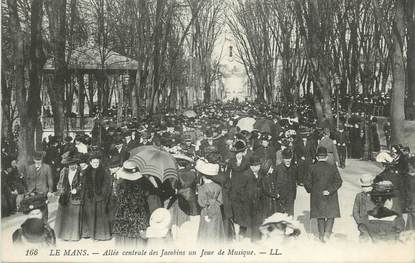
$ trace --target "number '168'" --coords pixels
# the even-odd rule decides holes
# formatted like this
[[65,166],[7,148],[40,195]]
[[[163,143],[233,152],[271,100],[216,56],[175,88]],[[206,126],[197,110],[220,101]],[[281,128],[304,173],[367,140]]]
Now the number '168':
[[34,256],[38,255],[38,249],[30,249],[26,250],[26,256]]

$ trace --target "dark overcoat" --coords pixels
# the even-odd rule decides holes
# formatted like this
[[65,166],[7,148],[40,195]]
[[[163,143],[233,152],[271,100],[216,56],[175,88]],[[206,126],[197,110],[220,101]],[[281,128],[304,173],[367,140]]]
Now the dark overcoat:
[[294,201],[296,197],[296,181],[298,168],[292,163],[290,167],[287,167],[282,163],[276,166],[276,187],[280,202],[282,211],[279,212],[287,213],[290,215],[294,215]]
[[112,178],[108,170],[100,166],[96,170],[90,166],[85,169],[82,178],[82,184],[84,188],[83,195],[84,204],[82,212],[82,238],[91,238],[94,240],[107,240],[111,239],[111,218],[109,209],[110,207],[109,203],[112,191]]
[[249,216],[248,221],[249,219],[248,231],[249,237],[253,240],[258,240],[261,235],[259,229],[264,219],[263,201],[262,182],[262,177],[258,175],[258,177],[255,176],[251,169],[247,169],[245,172],[245,176],[248,178],[248,182],[246,186],[247,204],[247,212]]
[[277,212],[278,212],[282,211],[280,201],[278,197],[277,186],[277,177],[274,169],[274,171],[272,174],[268,174],[264,175],[262,179],[263,205],[263,210],[264,216],[265,218],[270,216]]
[[[335,166],[323,161],[318,161],[317,163],[312,165],[309,172],[305,178],[304,185],[308,193],[310,193],[310,218],[335,218],[340,217],[340,211],[337,191],[342,186],[342,180],[338,170]],[[327,196],[323,195],[323,191],[328,190],[330,194]]]
[[247,208],[248,197],[246,193],[249,178],[245,172],[249,168],[248,161],[248,157],[244,156],[240,165],[238,167],[236,164],[236,158],[231,158],[229,165],[230,180],[231,184],[230,194],[231,204],[233,216],[234,221],[239,225],[243,226],[248,227],[249,223],[249,214]]

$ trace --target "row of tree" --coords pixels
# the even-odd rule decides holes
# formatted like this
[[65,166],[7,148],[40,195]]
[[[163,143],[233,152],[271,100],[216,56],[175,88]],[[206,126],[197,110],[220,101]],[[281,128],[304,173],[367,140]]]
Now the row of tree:
[[[318,118],[332,120],[332,95],[336,92],[340,96],[354,96],[361,93],[365,96],[386,90],[391,80],[392,86],[392,108],[393,143],[401,142],[403,136],[404,104],[410,111],[415,112],[415,34],[414,1],[407,0],[234,0],[225,2],[216,0],[2,0],[2,105],[3,115],[2,136],[10,136],[12,124],[17,117],[20,121],[19,160],[25,161],[34,148],[34,141],[41,138],[40,114],[42,103],[40,94],[42,83],[46,84],[54,118],[55,134],[62,136],[65,130],[65,112],[70,110],[75,95],[81,101],[88,97],[91,107],[96,92],[99,106],[106,109],[110,104],[111,86],[119,76],[110,76],[104,65],[112,51],[138,61],[137,71],[130,75],[128,85],[123,86],[119,102],[130,105],[134,116],[141,116],[143,107],[151,114],[162,107],[174,110],[177,105],[188,105],[188,92],[193,90],[197,94],[203,93],[203,100],[208,103],[211,99],[211,89],[221,75],[220,64],[222,52],[216,52],[224,29],[228,27],[235,40],[240,62],[244,65],[250,87],[255,91],[258,102],[272,103],[278,100],[290,103],[297,103],[300,93],[313,95]],[[87,78],[87,83],[81,73],[70,70],[68,66],[72,53],[78,48],[87,46],[93,42],[93,47],[99,50],[98,59],[102,66]],[[46,77],[43,73],[43,66],[50,57],[53,61],[53,74]]]
[[[133,116],[140,116],[144,107],[150,114],[163,107],[174,110],[177,104],[185,106],[189,87],[194,87],[200,93],[204,93],[204,101],[210,101],[211,87],[219,75],[219,57],[213,53],[222,28],[217,24],[224,23],[222,0],[199,1],[195,0],[2,0],[2,107],[3,113],[2,137],[11,137],[13,122],[16,118],[20,120],[19,148],[19,158],[24,164],[34,149],[34,141],[41,138],[41,124],[39,118],[42,104],[41,97],[42,82],[46,86],[52,109],[55,131],[55,135],[63,136],[65,129],[65,111],[70,111],[74,95],[83,103],[85,97],[91,100],[98,94],[98,105],[103,109],[108,108],[111,100],[110,91],[111,82],[119,76],[112,76],[105,68],[105,62],[113,51],[138,61],[138,69],[135,74],[130,74],[129,82],[120,102],[128,105],[132,108]],[[74,51],[81,47],[89,47],[100,50],[97,59],[103,65],[92,74],[88,74],[87,83],[83,74],[70,69],[68,64]],[[52,74],[44,74],[43,67],[48,58],[52,58],[53,69]]]
[[[294,104],[298,100],[301,88],[303,94],[313,94],[317,114],[320,120],[327,118],[332,120],[332,95],[338,92],[340,97],[362,95],[368,97],[376,93],[384,92],[389,88],[388,82],[392,82],[392,107],[393,143],[402,142],[403,136],[404,104],[408,113],[415,113],[415,19],[414,1],[408,0],[269,0],[262,1],[236,0],[231,3],[232,13],[229,17],[229,26],[236,40],[240,61],[244,64],[251,85],[256,91],[258,101],[274,102],[276,93],[280,95],[280,99]],[[282,72],[278,76],[275,72]]]

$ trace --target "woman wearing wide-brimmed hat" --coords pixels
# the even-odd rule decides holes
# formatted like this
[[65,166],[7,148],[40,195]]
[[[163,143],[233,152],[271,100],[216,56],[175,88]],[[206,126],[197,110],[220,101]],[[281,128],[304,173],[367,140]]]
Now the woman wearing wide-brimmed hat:
[[55,231],[57,238],[69,241],[80,241],[81,235],[82,187],[82,182],[81,169],[79,166],[80,158],[74,153],[68,152],[64,154],[61,162],[64,167],[61,171],[60,179],[58,183],[57,188],[59,195],[59,203],[55,225]]
[[128,160],[123,163],[123,167],[117,171],[116,176],[118,180],[116,185],[115,194],[117,206],[115,210],[115,216],[112,229],[116,244],[118,245],[129,246],[144,245],[144,241],[140,236],[140,232],[146,230],[149,224],[150,213],[146,194],[151,186],[149,181],[140,172],[135,161]]
[[370,193],[371,199],[375,206],[374,208],[368,211],[368,223],[366,224],[367,228],[366,228],[369,235],[373,241],[389,241],[398,240],[400,233],[404,230],[405,224],[401,214],[393,210],[393,198],[395,194],[393,190],[394,186],[392,182],[388,181],[380,181],[375,183],[374,183],[372,191]]
[[225,238],[225,235],[222,217],[221,206],[223,204],[222,195],[222,190],[219,184],[213,182],[210,178],[218,175],[219,171],[219,165],[215,164],[199,159],[196,163],[196,169],[202,177],[203,183],[198,189],[198,202],[201,207],[200,221],[198,233],[198,241],[210,243],[213,242],[223,242]]
[[385,169],[379,174],[374,178],[374,183],[377,183],[381,181],[391,181],[394,187],[393,192],[394,190],[394,195],[392,199],[393,201],[393,206],[392,210],[393,210],[401,214],[404,207],[405,199],[405,183],[404,181],[405,175],[401,174],[397,165],[396,159],[394,159],[392,155],[387,152],[380,152],[376,157],[376,161],[383,164]]
[[82,182],[84,191],[83,192],[83,196],[84,203],[82,213],[82,238],[90,238],[94,240],[107,240],[111,239],[109,207],[109,202],[112,190],[112,179],[109,172],[101,163],[102,154],[98,151],[93,151],[89,153],[89,165],[83,172]]
[[362,191],[356,194],[354,203],[353,208],[353,217],[357,225],[358,231],[359,229],[360,234],[359,236],[360,240],[364,241],[369,239],[370,235],[367,228],[368,220],[368,211],[372,210],[376,206],[371,199],[370,191],[371,192],[373,188],[373,182],[374,176],[367,174],[363,174],[360,178],[359,182],[361,186]]

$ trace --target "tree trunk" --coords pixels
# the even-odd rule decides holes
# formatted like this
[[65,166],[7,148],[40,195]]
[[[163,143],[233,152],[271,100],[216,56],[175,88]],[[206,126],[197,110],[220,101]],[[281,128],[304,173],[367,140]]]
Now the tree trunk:
[[136,80],[137,76],[137,71],[130,71],[129,73],[128,86],[128,90],[132,91],[131,92],[131,98],[132,112],[132,116],[139,117],[140,111],[139,113],[139,108],[137,96],[137,84]]
[[52,105],[53,116],[54,120],[54,128],[55,136],[63,136],[65,129],[64,100],[65,82],[67,73],[65,57],[66,29],[66,0],[46,0],[49,19],[49,25],[51,33],[51,39],[53,51],[55,68],[54,73],[53,84],[54,96],[49,97],[54,97],[55,101]]
[[[122,120],[123,115],[124,99],[124,85],[122,82],[120,86],[119,84],[119,75],[117,78],[118,89],[117,87],[118,95],[117,113],[117,124],[120,124]],[[132,88],[135,89],[135,87]],[[134,111],[133,114],[134,116]]]
[[88,103],[89,109],[89,115],[92,116],[94,112],[94,85],[93,74],[88,74],[88,91],[89,99]]
[[83,73],[79,73],[77,76],[78,84],[79,88],[78,93],[78,110],[80,117],[80,128],[83,129],[84,125],[84,116],[85,98],[85,86],[84,77]]
[[315,107],[315,111],[317,116],[319,126],[323,121],[324,116],[323,111],[323,110],[320,97],[318,92],[314,91],[313,98],[314,103]]
[[[133,115],[138,116],[139,114],[138,107],[139,103],[138,103],[140,95],[139,86],[137,85],[128,85],[128,89],[129,89],[131,95],[130,99],[130,103]],[[132,77],[130,74],[130,78]]]
[[12,88],[7,85],[6,75],[4,71],[4,67],[2,67],[1,74],[1,96],[2,116],[3,116],[2,121],[2,138],[12,139],[9,136],[9,132],[11,124],[12,126],[11,119],[11,96],[12,94],[11,89]]
[[407,64],[407,82],[408,94],[407,103],[408,107],[407,111],[409,113],[407,117],[411,119],[415,119],[415,2],[411,0],[407,1],[408,5],[406,9],[407,9]]
[[392,37],[393,43],[392,50],[393,54],[392,65],[392,74],[393,78],[392,87],[391,118],[392,133],[391,138],[391,144],[397,144],[404,143],[404,110],[405,88],[405,75],[403,51],[404,29],[404,7],[403,0],[398,0],[396,3],[396,11],[394,21],[394,30],[392,30]]
[[18,144],[18,159],[19,165],[25,166],[33,149],[33,140],[29,141],[27,137],[29,128],[26,124],[28,119],[26,105],[27,107],[26,97],[24,57],[24,34],[21,29],[18,13],[16,0],[7,0],[10,20],[10,27],[13,49],[15,83],[17,108],[19,113],[20,121],[20,130]]
[[205,103],[209,103],[211,99],[211,88],[209,84],[207,83],[205,83],[204,88],[204,101]]

